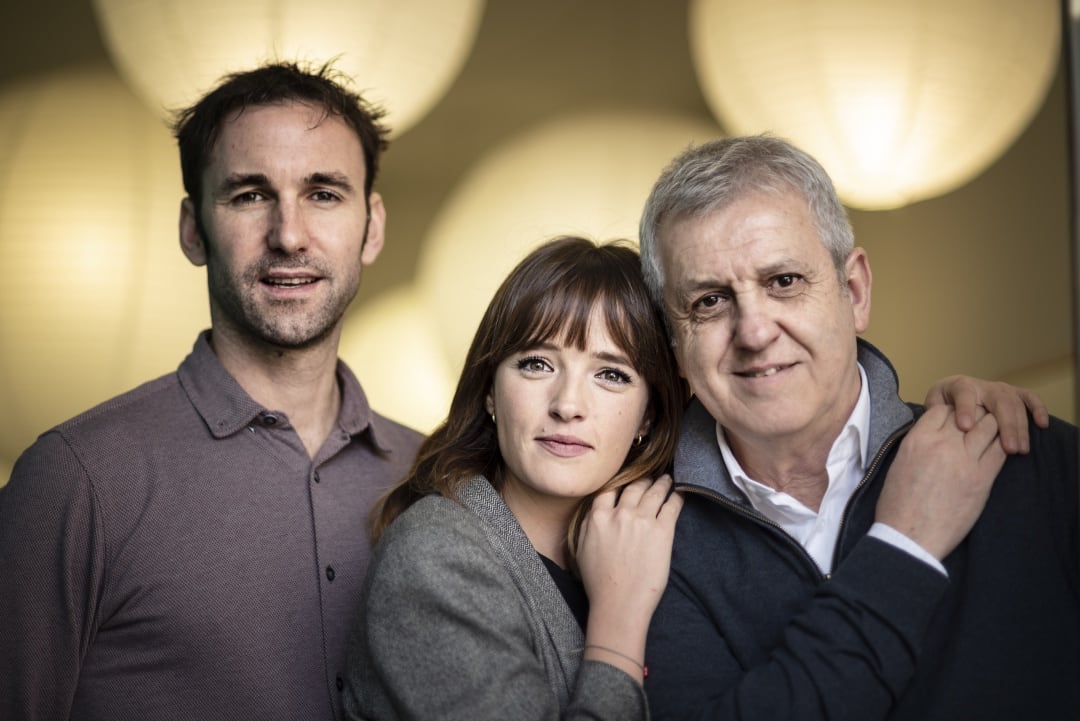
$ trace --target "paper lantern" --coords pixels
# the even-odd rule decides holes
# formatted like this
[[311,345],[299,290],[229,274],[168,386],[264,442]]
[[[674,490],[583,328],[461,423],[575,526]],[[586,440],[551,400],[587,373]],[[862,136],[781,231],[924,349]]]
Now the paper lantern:
[[155,111],[170,110],[189,105],[226,73],[246,69],[269,60],[303,60],[321,62],[337,57],[336,67],[356,79],[356,89],[387,108],[390,127],[399,134],[413,125],[433,107],[455,79],[470,52],[483,8],[482,0],[227,0],[92,0],[106,44],[122,76]]
[[384,415],[426,433],[445,419],[457,380],[446,365],[431,318],[431,314],[410,286],[388,292],[365,302],[346,317],[339,348],[339,355],[360,379],[371,406]]
[[694,119],[660,115],[611,112],[572,116],[541,126],[492,150],[473,167],[438,214],[421,250],[418,283],[452,369],[459,369],[482,314],[502,280],[527,252],[544,240],[562,234],[582,234],[600,241],[619,237],[637,240],[637,223],[649,191],[664,166],[687,145],[716,137],[718,128]]
[[181,190],[176,148],[165,126],[108,70],[42,78],[25,85],[6,88],[0,96],[0,263],[6,278],[0,286],[0,408],[0,456],[11,461],[37,434],[58,422],[140,382],[174,369],[192,346],[197,331],[210,325],[204,271],[190,265],[179,250],[176,230]]
[[823,162],[846,204],[866,209],[892,208],[951,191],[981,173],[1011,145],[1041,106],[1058,62],[1060,7],[1055,0],[789,0],[691,0],[689,18],[692,56],[706,100],[723,127],[732,134],[753,134],[768,131],[790,139]]

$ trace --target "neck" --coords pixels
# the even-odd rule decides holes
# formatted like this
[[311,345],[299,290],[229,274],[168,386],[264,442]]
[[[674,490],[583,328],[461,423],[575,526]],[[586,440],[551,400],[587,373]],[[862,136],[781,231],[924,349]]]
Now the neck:
[[828,487],[828,477],[826,465],[831,443],[826,447],[812,447],[796,450],[784,447],[783,453],[777,453],[775,448],[758,448],[728,436],[728,442],[733,453],[746,474],[756,481],[775,490],[788,494],[816,513]]
[[725,429],[725,436],[733,453],[747,475],[763,485],[788,494],[810,509],[817,511],[828,487],[827,461],[833,446],[850,418],[859,400],[862,384],[858,366],[853,363],[853,381],[846,385],[847,390],[837,394],[835,405],[820,409],[816,421],[792,433],[784,435],[740,436]]
[[581,499],[564,499],[525,493],[515,486],[505,484],[501,492],[504,501],[513,514],[537,552],[545,556],[564,568],[569,566],[568,534],[572,517]]
[[211,345],[220,362],[252,399],[267,408],[284,412],[300,437],[310,457],[314,457],[336,423],[341,403],[336,374],[337,360],[337,340],[302,349],[289,349],[241,341],[215,329],[211,336]]

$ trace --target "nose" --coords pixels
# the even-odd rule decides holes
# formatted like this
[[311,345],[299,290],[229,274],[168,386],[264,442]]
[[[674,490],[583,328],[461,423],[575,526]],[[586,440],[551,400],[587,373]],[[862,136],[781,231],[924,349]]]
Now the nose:
[[585,380],[568,373],[564,373],[554,382],[549,411],[551,417],[564,422],[584,417],[586,401],[586,395],[583,386]]
[[773,314],[775,310],[768,299],[752,294],[739,295],[736,306],[733,333],[733,343],[743,350],[756,351],[763,350],[779,336],[779,326]]
[[267,244],[271,249],[280,251],[288,255],[303,252],[307,245],[307,234],[302,211],[297,203],[281,200],[276,205],[271,226],[268,231]]

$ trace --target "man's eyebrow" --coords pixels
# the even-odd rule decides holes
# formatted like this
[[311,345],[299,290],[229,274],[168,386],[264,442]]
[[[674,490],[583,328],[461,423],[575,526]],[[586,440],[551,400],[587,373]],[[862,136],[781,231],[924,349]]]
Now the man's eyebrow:
[[677,292],[681,298],[686,298],[706,290],[730,290],[730,284],[721,281],[715,278],[704,277],[695,278],[677,288]]
[[[792,257],[786,257],[779,260],[758,267],[753,271],[759,279],[766,279],[778,274],[787,273],[807,273],[807,263]],[[712,277],[698,277],[690,280],[677,289],[681,296],[689,296],[705,290],[727,290],[731,289],[731,284]]]
[[305,184],[310,185],[325,185],[349,191],[354,191],[354,185],[347,174],[336,172],[316,172],[305,177]]
[[217,195],[225,195],[244,187],[265,187],[269,184],[269,180],[265,174],[259,173],[237,173],[226,176],[216,189]]
[[[227,195],[242,188],[253,187],[268,187],[272,185],[268,176],[262,173],[235,173],[226,177],[219,185],[216,190],[217,195]],[[355,188],[347,174],[336,172],[316,172],[304,177],[303,181],[305,185],[313,186],[318,185],[333,187],[345,191],[352,192]]]
[[776,262],[760,267],[757,272],[760,278],[767,278],[780,273],[803,272],[806,267],[806,263],[793,258],[784,258]]

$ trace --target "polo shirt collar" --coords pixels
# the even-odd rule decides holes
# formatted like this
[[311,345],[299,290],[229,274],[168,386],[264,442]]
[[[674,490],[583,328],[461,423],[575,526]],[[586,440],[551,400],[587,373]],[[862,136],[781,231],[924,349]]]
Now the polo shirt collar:
[[[180,383],[212,435],[216,438],[226,437],[244,429],[264,413],[275,410],[264,407],[251,398],[221,364],[209,343],[210,330],[204,330],[198,337],[191,352],[179,366],[178,375]],[[381,451],[389,450],[377,437],[375,417],[359,382],[350,369],[339,358],[336,371],[342,401],[338,419],[339,428],[353,437],[368,431],[373,444]]]

